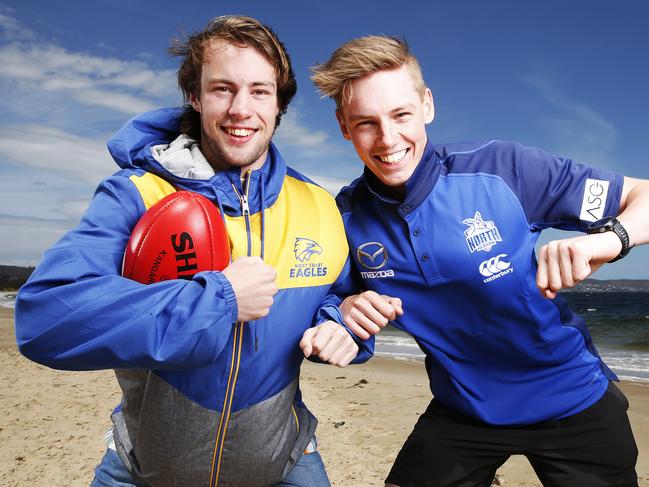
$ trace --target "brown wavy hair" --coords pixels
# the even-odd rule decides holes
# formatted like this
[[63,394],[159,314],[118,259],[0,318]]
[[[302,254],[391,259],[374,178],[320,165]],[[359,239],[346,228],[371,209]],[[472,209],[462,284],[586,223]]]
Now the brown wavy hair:
[[188,37],[185,41],[175,40],[169,50],[169,54],[183,58],[177,76],[178,83],[186,103],[185,111],[181,119],[181,132],[196,140],[200,140],[201,132],[200,114],[188,103],[192,94],[198,99],[200,93],[202,68],[205,58],[206,47],[212,40],[222,40],[240,47],[253,47],[274,66],[277,80],[277,93],[279,112],[276,118],[276,127],[280,124],[281,116],[285,113],[290,102],[297,91],[297,84],[289,56],[284,46],[272,29],[251,17],[236,15],[229,15],[212,18],[204,29]]

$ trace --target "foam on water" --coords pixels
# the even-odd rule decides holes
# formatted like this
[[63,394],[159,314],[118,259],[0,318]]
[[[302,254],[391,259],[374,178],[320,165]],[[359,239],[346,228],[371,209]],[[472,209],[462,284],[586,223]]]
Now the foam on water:
[[[599,351],[601,356],[604,361],[620,378],[643,381],[649,381],[649,353],[643,352],[624,350],[619,350],[600,347]],[[404,333],[394,332],[376,335],[376,355],[413,360],[423,360],[425,356],[414,340]]]
[[10,308],[14,308],[15,304],[16,292],[0,292],[0,307]]

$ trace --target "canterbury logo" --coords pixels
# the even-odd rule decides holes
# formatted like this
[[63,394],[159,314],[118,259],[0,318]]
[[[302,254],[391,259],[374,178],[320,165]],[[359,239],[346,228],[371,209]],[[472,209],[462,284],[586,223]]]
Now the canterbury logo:
[[490,277],[503,271],[507,270],[512,264],[501,259],[507,257],[507,254],[500,254],[487,260],[486,260],[481,263],[479,267],[479,271],[482,275],[486,277]]
[[322,255],[322,247],[318,243],[311,239],[298,237],[295,241],[294,247],[294,251],[296,259],[301,262],[309,261],[312,255],[315,254]]

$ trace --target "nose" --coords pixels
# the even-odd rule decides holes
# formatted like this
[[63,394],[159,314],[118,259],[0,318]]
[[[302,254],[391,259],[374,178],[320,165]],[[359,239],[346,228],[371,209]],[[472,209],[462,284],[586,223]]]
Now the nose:
[[243,90],[239,90],[232,99],[228,112],[231,117],[235,119],[245,119],[250,117],[253,114],[250,95],[247,91]]
[[395,142],[395,134],[394,127],[389,122],[381,123],[380,128],[379,141],[381,146],[388,147],[392,147]]

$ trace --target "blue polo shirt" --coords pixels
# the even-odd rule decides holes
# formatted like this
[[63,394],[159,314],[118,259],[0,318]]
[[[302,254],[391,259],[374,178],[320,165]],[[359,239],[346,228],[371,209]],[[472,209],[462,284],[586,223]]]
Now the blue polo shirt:
[[412,335],[426,355],[426,365],[432,393],[444,405],[473,418],[495,425],[522,425],[571,416],[594,404],[604,394],[609,380],[617,378],[600,359],[583,319],[569,309],[561,297],[551,300],[542,297],[535,284],[537,266],[534,249],[541,230],[550,227],[583,232],[591,221],[618,213],[624,176],[607,170],[578,164],[516,143],[491,141],[444,145],[427,145],[420,163],[406,185],[405,201],[390,199],[385,188],[369,171],[341,191],[337,199],[344,219],[352,258],[366,289],[402,298],[404,314],[392,324]]

